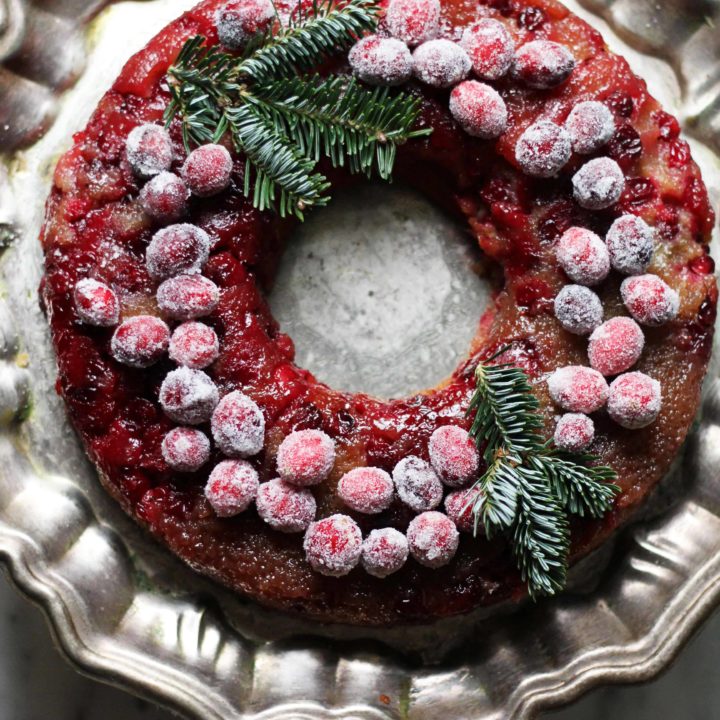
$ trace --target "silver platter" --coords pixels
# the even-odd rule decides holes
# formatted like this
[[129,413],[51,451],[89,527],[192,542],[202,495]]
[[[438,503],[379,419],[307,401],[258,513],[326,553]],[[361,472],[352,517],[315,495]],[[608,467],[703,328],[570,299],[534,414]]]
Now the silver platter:
[[[720,379],[716,363],[709,372],[700,417],[673,474],[681,496],[663,516],[625,531],[598,586],[587,594],[571,594],[483,624],[481,632],[472,633],[480,618],[460,619],[434,627],[381,635],[295,622],[260,609],[204,581],[148,539],[103,493],[54,392],[55,364],[36,291],[43,269],[37,237],[53,165],[128,57],[192,1],[154,0],[121,3],[102,10],[103,0],[0,0],[0,239],[6,247],[0,266],[3,291],[0,301],[0,552],[18,586],[45,609],[64,652],[85,672],[204,720],[432,719],[517,720],[571,700],[599,683],[647,680],[664,668],[720,599]],[[624,54],[665,106],[680,117],[718,208],[720,175],[720,0],[583,0],[570,8],[601,30],[613,48]],[[291,302],[282,290],[272,300],[313,370],[335,380],[326,356],[341,353],[352,389],[409,390],[403,383],[436,382],[432,373],[453,359],[412,353],[434,341],[415,332],[422,320],[389,317],[383,331],[400,374],[387,376],[388,356],[382,354],[369,365],[352,364],[365,349],[349,332],[342,347],[311,355],[319,340],[311,321],[314,309],[299,297]],[[448,324],[442,336],[459,354],[472,329],[452,293],[470,294],[481,305],[484,288],[467,285],[467,257],[445,250],[427,256],[450,290],[432,303]],[[323,228],[305,237],[285,271],[291,287],[303,289],[292,277],[298,267],[312,269],[315,252],[337,253]],[[430,645],[447,647],[466,637],[475,638],[441,664],[412,664],[388,644],[425,653]],[[386,222],[400,224],[418,201],[400,191]],[[444,232],[431,212],[416,229],[425,247]],[[383,305],[407,306],[411,292],[398,277],[402,292],[382,297]],[[318,290],[332,300],[339,288],[324,285]],[[374,261],[379,269],[389,263],[381,253]],[[416,252],[400,241],[398,252]],[[428,262],[426,256],[413,256],[408,262]],[[368,285],[349,279],[365,293]]]

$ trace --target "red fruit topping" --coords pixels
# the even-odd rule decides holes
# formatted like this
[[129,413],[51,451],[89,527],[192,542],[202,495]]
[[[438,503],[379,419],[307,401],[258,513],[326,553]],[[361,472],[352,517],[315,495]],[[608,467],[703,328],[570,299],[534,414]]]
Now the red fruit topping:
[[178,220],[186,214],[189,191],[183,180],[175,174],[168,172],[161,172],[147,183],[142,189],[139,195],[139,202],[145,213],[153,219],[162,222],[172,222]]
[[575,199],[581,207],[592,210],[598,210],[607,208],[617,203],[623,192],[625,185],[625,178],[622,170],[615,160],[605,157],[591,160],[581,167],[572,179]]
[[456,84],[468,76],[471,68],[471,62],[466,52],[458,44],[445,39],[427,41],[418,47],[413,54],[414,73],[418,79],[430,86],[440,88],[446,88]]
[[340,577],[348,574],[359,563],[362,551],[362,535],[360,529],[353,519],[345,515],[337,514],[313,523],[308,527],[304,540],[304,548],[307,560],[313,569],[320,574],[333,577]]
[[588,335],[602,323],[603,315],[603,308],[600,298],[590,289],[581,285],[567,285],[561,289],[554,301],[554,311],[556,317],[564,329],[571,333],[578,335]]
[[[474,487],[456,491],[447,495],[444,504],[447,515],[455,525],[460,532],[475,533],[475,517],[473,511],[473,506],[482,495],[482,491],[479,488]],[[484,531],[483,523],[479,521],[477,527],[477,533],[481,535]]]
[[406,562],[409,554],[409,548],[407,538],[400,532],[393,528],[384,528],[371,531],[363,543],[361,561],[363,567],[367,573],[375,577],[384,578],[400,570]]
[[556,257],[559,264],[571,280],[578,284],[593,286],[606,279],[610,269],[610,260],[608,249],[599,236],[587,229],[574,226],[564,233],[556,244]]
[[459,543],[459,533],[454,523],[443,513],[433,511],[422,513],[412,520],[408,526],[407,535],[410,552],[417,562],[431,568],[438,568],[448,564],[456,553]]
[[627,214],[617,219],[610,228],[606,236],[606,242],[612,267],[619,272],[628,275],[637,275],[645,272],[652,259],[654,248],[654,230],[643,220],[637,216]]
[[464,30],[460,43],[461,47],[465,50],[470,58],[474,73],[480,78],[486,80],[497,80],[505,76],[512,66],[515,58],[515,49],[513,39],[502,23],[496,20],[487,18],[483,19]]
[[608,146],[607,153],[610,157],[617,161],[622,168],[630,168],[636,160],[640,158],[643,152],[643,145],[640,136],[633,126],[628,123],[623,125],[619,128],[611,139]]
[[657,189],[653,181],[647,178],[638,177],[626,179],[626,188],[621,202],[626,206],[628,205],[633,206],[641,205],[653,201],[657,196]]
[[219,392],[213,381],[203,371],[182,367],[169,373],[162,382],[159,394],[159,401],[166,415],[176,422],[191,425],[202,424],[210,419],[219,400]]
[[570,77],[576,65],[575,59],[569,49],[557,43],[545,40],[536,40],[527,43],[517,50],[513,73],[515,77],[531,87],[537,89],[548,89],[560,85]]
[[550,395],[553,401],[564,410],[577,413],[592,413],[602,408],[606,403],[608,396],[608,385],[604,377],[596,370],[583,366],[566,366],[557,370],[549,377],[547,382]]
[[152,316],[138,315],[125,320],[116,330],[111,341],[111,353],[118,362],[136,368],[146,368],[157,362],[164,355],[168,348],[170,337],[169,327],[159,318]]
[[582,452],[588,449],[594,439],[595,429],[593,421],[587,415],[576,413],[569,413],[562,416],[559,420],[556,427],[554,435],[554,443],[559,449],[574,453]]
[[466,133],[474,137],[485,139],[494,139],[503,134],[507,128],[507,110],[504,100],[492,87],[476,81],[470,80],[458,84],[451,92],[449,103],[450,112]]
[[439,0],[391,0],[388,6],[386,17],[388,28],[392,36],[406,43],[411,47],[436,37],[439,28],[440,4]]
[[219,343],[217,335],[211,327],[199,322],[188,322],[179,326],[172,334],[169,347],[169,357],[179,365],[195,369],[204,369],[217,359],[219,352]]
[[527,175],[546,178],[556,175],[569,161],[572,153],[570,137],[566,130],[552,122],[545,120],[541,120],[526,129],[524,133],[519,138],[515,148],[515,155],[518,165]]
[[644,346],[644,335],[638,324],[629,317],[615,317],[599,326],[591,335],[588,350],[588,354],[591,366],[606,376],[614,375],[623,372],[633,366],[641,356]]
[[393,500],[394,488],[392,479],[388,473],[376,467],[358,467],[345,474],[340,480],[337,487],[337,494],[346,505],[357,512],[368,514],[377,514],[388,508]]
[[190,153],[183,166],[181,172],[183,179],[192,193],[199,197],[207,197],[215,195],[226,189],[230,183],[233,166],[232,158],[228,150],[223,146],[214,144],[208,144],[198,148]]
[[228,460],[220,462],[212,471],[205,488],[205,495],[218,517],[230,517],[245,511],[257,495],[259,484],[258,474],[248,462],[243,460]]
[[652,326],[659,326],[677,317],[680,301],[678,293],[658,276],[648,274],[625,279],[621,286],[621,296],[626,307],[634,319],[642,324]]
[[355,75],[364,82],[374,85],[393,86],[401,84],[408,80],[412,75],[412,57],[406,44],[399,40],[391,38],[383,38],[373,35],[364,38],[354,45],[347,57]]
[[110,287],[101,282],[88,278],[79,281],[76,285],[73,293],[75,308],[79,318],[84,323],[96,326],[106,327],[115,326],[119,322],[120,305],[117,295]]
[[221,399],[212,416],[212,434],[215,441],[222,452],[231,457],[249,457],[255,455],[261,451],[264,443],[265,425],[265,419],[258,405],[250,398],[239,391],[233,391]]
[[689,264],[689,268],[693,273],[701,275],[712,274],[715,269],[715,265],[714,261],[710,255],[705,254],[692,259]]
[[309,486],[321,483],[329,476],[335,461],[335,443],[327,434],[319,430],[310,429],[292,432],[280,444],[277,455],[277,465],[278,473],[282,479],[289,483],[300,486]]
[[523,9],[517,19],[517,23],[520,28],[528,31],[533,32],[543,25],[546,19],[544,11],[538,7],[529,7],[524,9]]
[[219,40],[222,45],[231,50],[238,50],[244,47],[248,41],[258,34],[266,32],[270,27],[275,17],[275,9],[271,0],[234,0],[227,3],[217,11],[214,18]]
[[573,150],[581,154],[591,154],[609,142],[615,131],[615,120],[613,114],[609,108],[601,102],[593,101],[588,101],[577,104],[570,113],[566,121],[565,126],[571,137]]
[[210,239],[207,233],[199,227],[189,224],[176,224],[159,230],[153,237],[146,250],[146,266],[151,277],[157,280],[163,280],[174,275],[200,273],[208,259],[210,248]]
[[134,173],[140,178],[147,179],[170,169],[173,158],[173,146],[169,135],[165,129],[160,126],[152,124],[146,124],[134,128],[128,136],[126,144],[126,153],[127,159]]
[[631,117],[634,109],[634,99],[628,94],[621,91],[616,91],[610,95],[607,101],[608,106],[617,117],[627,118]]
[[181,427],[170,430],[162,440],[161,451],[165,461],[171,469],[180,472],[195,472],[209,460],[210,452],[210,441],[204,433],[192,428]]
[[458,426],[448,425],[436,429],[432,434],[429,441],[429,456],[433,468],[444,483],[451,487],[459,487],[472,481],[477,477],[480,460],[477,448],[475,443],[466,430]]
[[661,387],[658,381],[640,372],[632,372],[620,376],[614,380],[610,386],[610,394],[608,402],[608,413],[613,420],[623,427],[629,429],[638,429],[646,427],[655,421],[660,411],[662,403]]
[[256,504],[258,513],[263,520],[274,529],[286,533],[295,533],[305,531],[313,520],[316,513],[316,500],[308,489],[295,487],[279,479],[275,479],[260,485],[257,491]]
[[188,320],[206,316],[214,310],[219,300],[219,289],[212,281],[202,275],[180,275],[168,279],[161,284],[157,291],[157,302],[160,309],[166,316],[176,320]]
[[410,456],[400,461],[395,467],[392,474],[393,479],[400,500],[417,513],[435,508],[440,504],[443,494],[443,486],[438,476],[429,464],[417,456]]

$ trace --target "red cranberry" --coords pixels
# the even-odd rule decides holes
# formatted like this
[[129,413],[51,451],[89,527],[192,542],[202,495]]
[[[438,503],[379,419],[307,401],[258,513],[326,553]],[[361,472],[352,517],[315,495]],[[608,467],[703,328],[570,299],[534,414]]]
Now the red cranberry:
[[537,89],[548,89],[564,83],[571,76],[576,64],[575,59],[569,49],[557,43],[545,40],[537,40],[526,43],[517,50],[514,71],[515,77],[531,87]]
[[546,178],[556,175],[567,163],[571,156],[571,142],[568,133],[561,127],[552,122],[545,120],[541,120],[527,128],[518,140],[515,150],[515,157],[520,167],[527,175]]
[[146,250],[146,265],[149,273],[155,280],[163,280],[174,275],[200,273],[208,259],[210,248],[210,239],[207,233],[199,227],[189,224],[176,224],[159,230],[153,237]]
[[699,275],[706,275],[714,273],[715,267],[715,263],[711,256],[705,254],[700,256],[699,256],[690,261],[689,266],[692,272]]
[[162,442],[161,449],[163,457],[170,469],[180,472],[195,472],[209,460],[210,452],[210,441],[203,432],[192,428],[180,427],[171,430],[166,434]]
[[460,487],[474,480],[477,476],[479,470],[480,460],[476,444],[465,429],[457,426],[447,425],[436,429],[431,435],[428,448],[431,463],[433,468],[444,483],[451,487]]
[[188,322],[179,326],[172,334],[169,347],[169,357],[179,365],[195,369],[203,369],[209,366],[217,359],[219,352],[219,343],[217,335],[211,327],[199,322]]
[[450,112],[466,133],[474,137],[485,139],[495,139],[504,133],[507,127],[507,110],[504,100],[494,89],[487,85],[470,80],[459,83],[451,92],[449,103]]
[[[637,362],[641,355],[644,347],[644,336],[642,331],[635,321],[627,317],[616,317],[607,321],[595,330],[590,337],[588,352],[591,366],[605,376],[615,375],[629,369]],[[575,408],[566,408],[572,410]]]
[[259,486],[256,499],[256,505],[259,516],[274,529],[286,533],[295,533],[305,531],[314,519],[316,512],[316,500],[308,489],[293,486],[279,479],[274,479]]
[[632,116],[634,108],[634,100],[630,95],[621,91],[616,91],[609,96],[607,100],[608,107],[613,111],[616,116],[623,118],[628,118]]
[[257,495],[259,484],[258,474],[248,462],[243,460],[227,460],[221,462],[213,468],[204,491],[207,498],[216,514],[220,517],[232,517],[245,511],[250,505]]
[[639,429],[647,426],[654,422],[659,414],[662,403],[661,387],[658,381],[640,372],[632,372],[620,376],[614,380],[610,387],[610,394],[608,402],[608,413],[613,420],[623,427],[629,429]]
[[451,87],[466,78],[471,68],[471,62],[466,52],[458,44],[446,39],[426,41],[413,52],[413,61],[414,73],[419,80],[432,87],[441,88]]
[[600,409],[605,405],[608,395],[608,386],[606,380],[597,370],[582,366],[567,366],[558,369],[549,377],[547,382],[550,395],[553,401],[561,408],[575,413],[591,413]]
[[686,166],[691,160],[691,155],[688,143],[682,140],[675,140],[670,142],[669,149],[669,157],[668,161],[670,166],[676,168],[681,168]]
[[168,279],[161,284],[157,291],[157,302],[160,309],[166,316],[176,320],[189,320],[209,315],[215,308],[219,301],[219,289],[211,280],[200,275],[179,275]]
[[337,495],[348,507],[357,512],[368,514],[377,514],[387,509],[393,500],[394,492],[393,481],[388,473],[376,467],[357,467],[345,474],[340,480],[337,487]]
[[659,326],[677,317],[680,302],[678,293],[658,276],[650,274],[626,278],[621,285],[621,296],[626,307],[634,319],[641,324],[652,326]]
[[277,458],[277,465],[278,473],[282,479],[289,483],[300,486],[307,486],[316,485],[324,481],[329,475],[335,462],[335,443],[327,434],[319,430],[309,429],[293,432],[284,438],[278,449]]
[[268,31],[272,24],[276,14],[275,8],[271,0],[231,0],[219,8],[215,15],[215,23],[220,43],[227,48],[233,50],[240,50],[254,37]]
[[459,544],[459,533],[454,523],[445,515],[439,512],[433,511],[422,513],[412,520],[408,526],[407,535],[410,552],[415,560],[425,566],[432,568],[438,568],[448,564],[455,555]]
[[617,203],[623,193],[625,185],[625,179],[622,169],[614,160],[606,157],[591,160],[581,167],[572,178],[575,199],[581,207],[591,210],[599,210],[608,208]]
[[394,468],[392,475],[400,500],[417,513],[435,508],[440,504],[443,494],[443,486],[438,476],[428,463],[416,456],[410,456],[400,461]]
[[354,45],[348,56],[349,63],[355,75],[362,81],[372,85],[392,86],[399,85],[407,81],[412,75],[412,57],[406,44],[399,40],[391,38],[383,38],[373,35],[364,38]]
[[612,158],[617,161],[620,166],[624,168],[629,168],[636,160],[640,158],[643,152],[642,140],[636,130],[629,124],[625,124],[618,129],[608,145],[608,155]]
[[623,205],[628,206],[636,206],[648,203],[656,199],[657,195],[657,189],[653,181],[647,178],[640,177],[626,179],[626,188],[622,200]]
[[384,528],[371,531],[363,543],[361,561],[363,567],[367,573],[375,577],[384,578],[400,570],[406,562],[409,554],[409,548],[407,538],[400,532],[393,528]]
[[126,154],[128,162],[136,175],[143,179],[148,179],[170,169],[173,159],[173,146],[169,135],[163,127],[152,124],[144,124],[133,129],[128,136],[126,144]]
[[440,4],[439,0],[391,0],[387,9],[386,20],[390,34],[411,46],[419,45],[421,43],[435,38],[439,30]]
[[627,214],[617,219],[610,228],[606,236],[606,242],[612,267],[619,272],[628,275],[636,275],[645,272],[651,261],[654,250],[654,230],[638,216]]
[[570,135],[574,152],[582,154],[589,154],[596,151],[606,144],[613,136],[615,132],[615,122],[613,114],[605,104],[595,101],[587,101],[576,104],[566,120],[565,126]]
[[161,172],[146,184],[142,189],[139,196],[140,205],[148,216],[160,222],[172,222],[178,220],[186,214],[189,194],[188,188],[180,177],[169,172]]
[[163,381],[160,389],[159,398],[160,403],[166,415],[176,422],[191,425],[201,424],[209,420],[219,400],[219,392],[213,381],[202,371],[182,367],[169,373]]
[[473,487],[465,489],[458,490],[447,495],[444,502],[446,513],[460,532],[483,534],[484,528],[481,519],[476,526],[475,519],[476,516],[473,509],[478,501],[482,498],[483,494],[481,490],[477,487]]
[[588,449],[593,441],[595,433],[595,428],[592,419],[583,414],[575,413],[569,413],[562,416],[557,424],[554,435],[554,442],[557,447],[562,450],[573,453],[579,453]]
[[554,301],[554,311],[556,317],[564,329],[576,335],[588,335],[602,323],[603,313],[603,307],[600,298],[589,288],[579,285],[567,285],[561,289]]
[[360,529],[353,519],[346,515],[337,514],[313,523],[309,526],[305,535],[304,546],[307,561],[315,571],[325,576],[338,577],[346,575],[358,565],[362,552],[362,535]]
[[233,391],[221,399],[212,416],[212,434],[215,441],[220,450],[230,457],[250,457],[260,452],[264,446],[265,419],[258,405],[250,398],[239,391]]
[[215,195],[226,189],[230,183],[233,166],[232,158],[229,152],[225,147],[215,144],[208,144],[198,148],[190,153],[182,168],[181,174],[187,186],[193,194],[199,197],[207,197]]
[[116,294],[107,284],[88,278],[79,281],[76,285],[73,293],[75,308],[79,318],[84,323],[91,325],[103,327],[110,327],[118,324],[120,312],[120,303]]
[[528,31],[533,32],[542,26],[545,21],[545,13],[541,8],[535,7],[530,7],[523,9],[518,17],[517,23],[520,28]]
[[470,57],[473,71],[480,79],[493,81],[501,78],[507,74],[513,65],[515,54],[514,42],[510,34],[502,23],[493,19],[485,18],[466,28],[463,32],[460,44]]
[[574,227],[565,232],[556,245],[556,257],[559,264],[571,280],[578,284],[591,286],[602,282],[608,275],[610,268],[610,257],[605,243],[593,232],[584,228]]
[[658,111],[654,116],[660,130],[660,137],[666,140],[671,140],[677,138],[680,133],[680,124],[676,118],[664,111]]
[[167,350],[170,338],[170,332],[168,326],[160,319],[152,316],[138,315],[125,320],[116,330],[111,341],[111,351],[114,358],[121,363],[136,368],[146,368],[160,360]]

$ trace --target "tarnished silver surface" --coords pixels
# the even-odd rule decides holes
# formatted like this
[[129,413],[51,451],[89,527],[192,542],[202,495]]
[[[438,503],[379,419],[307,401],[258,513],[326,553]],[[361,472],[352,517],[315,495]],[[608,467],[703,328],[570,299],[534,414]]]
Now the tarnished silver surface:
[[[101,490],[53,391],[55,365],[36,291],[42,272],[37,236],[52,166],[127,57],[193,0],[155,0],[117,4],[102,13],[85,34],[79,29],[103,4],[97,0],[0,0],[0,146],[6,153],[0,173],[0,235],[9,246],[0,263],[3,291],[0,301],[0,551],[18,585],[45,608],[63,650],[86,672],[150,697],[203,720],[391,719],[515,720],[531,717],[540,709],[567,702],[597,683],[647,679],[666,666],[696,626],[720,600],[720,382],[717,364],[710,371],[700,419],[676,472],[685,489],[680,502],[660,519],[629,529],[596,591],[584,596],[566,596],[487,623],[474,633],[465,619],[408,634],[382,633],[381,638],[413,648],[470,638],[463,649],[440,665],[413,665],[362,632],[301,624],[259,609],[204,581],[147,539]],[[667,107],[681,117],[718,207],[720,132],[716,116],[720,100],[720,0],[584,0],[586,7],[570,6],[602,30],[613,46],[625,55]],[[396,317],[380,324],[395,362],[417,364],[417,376],[391,378],[383,389],[390,393],[435,380],[440,357],[422,355],[419,328],[429,318],[418,312],[412,323]],[[436,232],[420,231],[418,252],[427,252],[442,286],[470,293],[482,304],[483,283],[467,284],[468,258],[428,249]],[[347,359],[305,356],[317,373],[330,377],[345,365],[352,369],[346,383],[380,390],[377,371],[361,377],[351,366],[368,347],[346,345]],[[322,331],[317,307],[299,302],[297,312],[285,316],[302,350]],[[431,293],[432,307],[445,306],[440,315],[461,311],[450,295],[438,294],[430,272],[416,295],[386,295],[382,307]],[[298,278],[317,261],[300,251],[281,272],[289,292],[302,292]],[[333,253],[327,224],[302,239],[302,246]],[[448,335],[460,350],[478,306],[456,320]],[[327,284],[312,289],[330,304],[338,301],[338,288]],[[377,288],[353,281],[352,306]],[[335,225],[330,212],[341,241],[363,243],[354,229]],[[417,200],[400,196],[388,222]],[[9,152],[40,136],[53,118],[58,118],[43,137],[25,151]],[[79,76],[78,84],[58,100],[58,92]],[[372,261],[386,267],[388,255]],[[400,242],[398,252],[411,252]]]

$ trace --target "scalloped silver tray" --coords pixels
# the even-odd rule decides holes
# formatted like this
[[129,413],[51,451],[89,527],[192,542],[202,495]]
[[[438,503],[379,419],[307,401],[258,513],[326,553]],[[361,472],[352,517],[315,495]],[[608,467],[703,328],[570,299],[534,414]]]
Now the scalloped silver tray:
[[[296,622],[246,603],[197,576],[148,539],[102,492],[53,390],[55,365],[36,291],[43,269],[37,236],[52,166],[127,58],[170,19],[192,4],[191,0],[151,0],[121,3],[102,10],[103,0],[0,0],[0,241],[6,246],[0,268],[0,553],[18,586],[45,609],[62,649],[81,670],[204,720],[399,719],[518,720],[571,700],[598,683],[646,680],[667,666],[696,627],[720,601],[720,379],[716,362],[710,370],[699,420],[673,473],[682,491],[669,512],[625,532],[598,587],[586,594],[568,595],[483,624],[481,632],[472,633],[481,618],[460,619],[431,628],[382,635],[394,645],[420,649],[443,638],[473,637],[447,661],[434,665],[411,662],[369,633]],[[569,7],[594,24],[648,82],[653,93],[680,117],[718,206],[720,131],[720,0],[584,0]],[[466,261],[442,252],[431,260],[450,274],[451,294],[432,303],[453,319],[459,307],[452,293],[484,291],[461,285]],[[283,317],[309,354],[317,337],[303,322],[311,307],[281,300],[279,307],[298,306]],[[463,317],[452,321],[452,341],[459,351],[472,328]],[[408,357],[402,376],[416,366],[415,337],[390,350]],[[353,381],[377,386],[388,357],[381,354],[370,377],[353,376]],[[429,214],[419,232],[431,239],[441,233],[442,221]],[[417,200],[399,197],[398,211],[389,210],[388,222],[405,223],[403,209]],[[311,234],[309,251],[328,248],[321,232]],[[448,361],[434,356],[419,360],[426,369]],[[361,351],[349,335],[345,349],[350,359]],[[382,300],[407,305],[407,295]],[[307,357],[316,371],[324,359]],[[385,379],[390,392],[401,377]],[[414,325],[394,326],[401,336]]]

